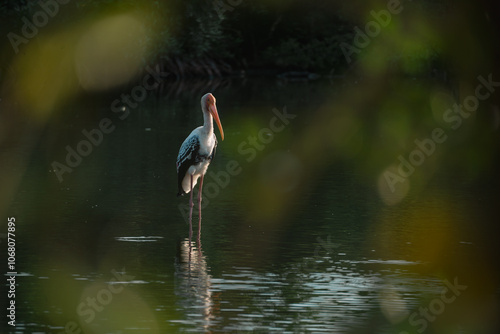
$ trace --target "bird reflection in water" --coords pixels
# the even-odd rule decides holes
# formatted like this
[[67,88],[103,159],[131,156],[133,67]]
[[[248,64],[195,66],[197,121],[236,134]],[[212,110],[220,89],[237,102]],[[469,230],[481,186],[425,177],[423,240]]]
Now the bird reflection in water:
[[179,253],[176,258],[175,269],[176,284],[175,285],[175,294],[177,295],[181,308],[185,311],[188,318],[187,323],[192,324],[206,332],[209,331],[211,323],[214,318],[214,307],[213,298],[211,290],[211,276],[207,266],[206,259],[202,251],[199,237],[197,243],[186,238],[179,243]]

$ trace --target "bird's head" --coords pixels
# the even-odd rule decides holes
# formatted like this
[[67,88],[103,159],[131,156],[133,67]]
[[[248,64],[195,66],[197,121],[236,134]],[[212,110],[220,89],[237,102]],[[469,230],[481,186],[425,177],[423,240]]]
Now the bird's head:
[[214,96],[210,93],[206,93],[202,98],[201,101],[201,105],[203,112],[206,112],[210,114],[215,120],[219,129],[221,136],[222,140],[224,140],[224,134],[223,130],[218,114],[216,106],[216,100]]

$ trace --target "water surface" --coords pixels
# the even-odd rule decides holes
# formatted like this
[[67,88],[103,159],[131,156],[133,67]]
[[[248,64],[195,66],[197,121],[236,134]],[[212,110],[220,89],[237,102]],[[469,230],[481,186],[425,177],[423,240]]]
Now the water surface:
[[[91,96],[69,103],[61,113],[49,120],[34,150],[29,152],[29,164],[8,213],[17,219],[18,272],[17,327],[12,333],[61,333],[81,330],[85,333],[218,333],[385,333],[468,330],[476,325],[461,323],[460,319],[481,297],[493,295],[494,284],[483,279],[495,274],[489,253],[494,239],[485,232],[493,218],[489,210],[496,194],[494,165],[483,162],[495,151],[482,151],[472,161],[465,159],[457,167],[457,144],[466,152],[485,140],[470,129],[483,125],[478,121],[452,136],[394,193],[387,193],[383,171],[414,150],[413,139],[422,137],[437,125],[430,109],[416,117],[409,113],[392,114],[383,107],[358,104],[356,83],[341,79],[306,82],[283,82],[272,79],[234,80],[230,83],[174,94],[172,89],[152,94],[134,108],[127,107],[131,114],[122,120],[109,106],[122,92],[118,90],[109,96]],[[205,179],[201,239],[197,242],[198,213],[195,207],[191,242],[186,217],[188,197],[177,198],[175,161],[180,144],[193,128],[203,123],[198,100],[209,88],[216,97],[226,139],[217,147],[217,154]],[[82,131],[97,128],[104,117],[110,119],[114,128],[60,182],[51,167],[54,160],[66,165],[67,144],[75,150],[85,137]],[[468,288],[451,303],[431,304],[455,280]],[[402,79],[422,99],[427,99],[425,84]],[[435,320],[429,321],[414,311],[432,304]],[[491,319],[478,316],[486,325]],[[294,115],[284,120],[276,115]]]

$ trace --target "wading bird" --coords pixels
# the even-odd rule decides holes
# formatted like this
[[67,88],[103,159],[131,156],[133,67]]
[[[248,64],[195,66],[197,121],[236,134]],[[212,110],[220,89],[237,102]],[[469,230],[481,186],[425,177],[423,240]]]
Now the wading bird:
[[204,120],[204,125],[196,128],[191,133],[184,141],[180,148],[176,163],[178,176],[178,197],[190,192],[190,199],[189,203],[190,207],[189,219],[190,229],[190,238],[191,240],[192,226],[193,196],[193,189],[200,177],[200,182],[198,196],[199,224],[198,225],[198,238],[201,231],[201,207],[203,179],[209,165],[215,154],[217,143],[217,138],[213,131],[213,123],[212,119],[214,118],[219,128],[222,140],[224,140],[224,134],[217,111],[215,98],[211,93],[207,93],[201,99],[201,104]]

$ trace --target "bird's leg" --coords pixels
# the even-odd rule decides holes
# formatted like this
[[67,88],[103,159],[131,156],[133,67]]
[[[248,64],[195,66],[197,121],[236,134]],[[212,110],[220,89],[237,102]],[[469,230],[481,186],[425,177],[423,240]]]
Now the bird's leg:
[[190,175],[190,200],[189,204],[190,208],[189,219],[189,242],[191,245],[192,235],[192,215],[194,203],[193,202],[193,175]]
[[202,193],[202,189],[204,177],[204,175],[201,175],[199,190],[198,195],[198,209],[199,213],[198,232],[198,243],[200,243],[201,233],[201,218],[202,220],[201,211]]

